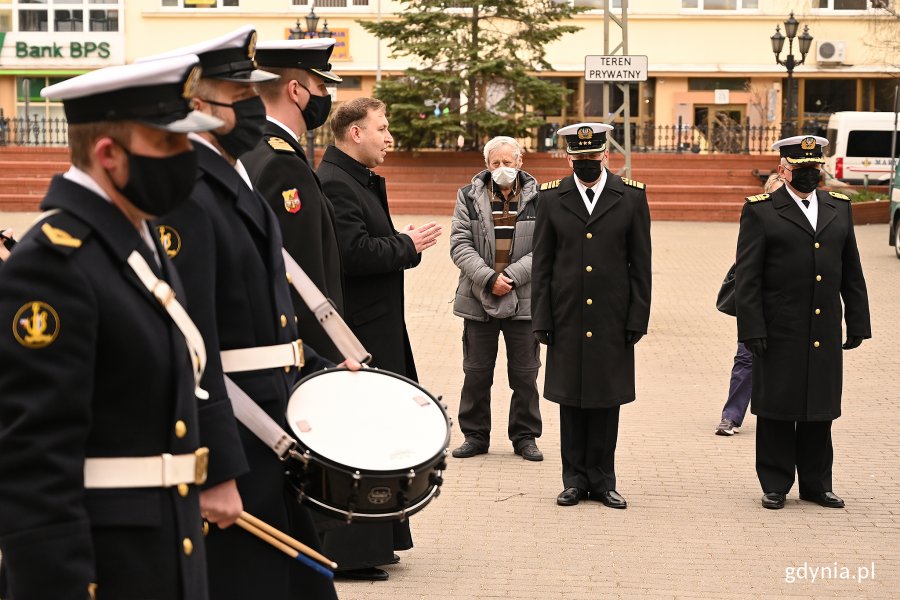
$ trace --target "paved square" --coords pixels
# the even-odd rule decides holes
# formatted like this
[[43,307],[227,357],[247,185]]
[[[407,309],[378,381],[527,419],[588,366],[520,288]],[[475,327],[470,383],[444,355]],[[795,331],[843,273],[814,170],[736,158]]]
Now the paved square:
[[[735,342],[735,320],[714,310],[718,286],[734,256],[737,224],[654,222],[654,284],[650,331],[637,347],[638,400],[622,409],[618,453],[618,489],[630,503],[627,511],[614,511],[592,501],[569,508],[556,507],[555,496],[561,489],[557,406],[542,399],[544,435],[537,441],[547,460],[531,464],[514,455],[505,434],[509,396],[502,353],[498,360],[493,397],[493,436],[490,454],[464,460],[450,459],[441,496],[411,520],[416,547],[405,554],[398,565],[386,567],[392,578],[384,583],[341,582],[338,589],[343,600],[466,599],[723,598],[898,598],[900,587],[900,444],[896,431],[900,366],[900,265],[887,241],[886,225],[856,227],[869,292],[874,338],[845,356],[843,417],[834,424],[834,490],[848,502],[845,510],[826,509],[797,499],[796,485],[782,511],[767,511],[760,506],[761,491],[754,472],[755,418],[749,415],[740,433],[730,439],[713,435],[726,395]],[[427,251],[421,265],[407,274],[407,320],[423,386],[443,396],[455,420],[461,384],[461,320],[451,314],[458,271],[449,259],[449,217],[439,217],[445,231],[436,247]],[[0,222],[21,229],[34,215],[7,213]],[[424,222],[428,218],[396,216],[395,225]],[[451,449],[463,438],[455,424]]]

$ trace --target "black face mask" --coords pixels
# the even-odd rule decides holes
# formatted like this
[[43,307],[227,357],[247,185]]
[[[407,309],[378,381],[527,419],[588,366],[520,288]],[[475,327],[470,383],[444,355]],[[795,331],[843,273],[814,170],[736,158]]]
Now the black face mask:
[[573,160],[573,170],[577,178],[581,181],[587,183],[595,182],[601,177],[602,171],[602,161],[596,160],[583,159],[581,160]]
[[330,94],[323,96],[313,95],[309,89],[298,82],[298,84],[306,90],[309,94],[309,100],[305,109],[300,109],[307,129],[309,131],[313,130],[323,125],[326,121],[330,113],[332,105],[332,99]]
[[236,124],[232,130],[225,134],[213,133],[222,147],[232,158],[237,159],[243,154],[253,149],[263,137],[263,128],[266,122],[266,108],[259,95],[230,104],[221,103],[209,100],[203,100],[213,105],[232,108],[235,114]]
[[152,157],[131,153],[126,147],[122,147],[128,157],[129,173],[128,181],[122,188],[113,183],[117,190],[123,195],[136,207],[145,213],[154,216],[161,216],[171,211],[189,197],[193,188],[196,176],[197,166],[196,152],[191,150],[167,157]]
[[806,194],[810,193],[818,187],[820,176],[819,169],[812,167],[807,168],[798,168],[791,171],[791,176],[790,185],[799,192]]

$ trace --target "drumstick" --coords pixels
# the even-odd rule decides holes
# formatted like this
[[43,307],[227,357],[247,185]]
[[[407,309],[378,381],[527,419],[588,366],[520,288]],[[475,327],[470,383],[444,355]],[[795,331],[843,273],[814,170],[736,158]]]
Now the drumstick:
[[335,577],[333,572],[308,558],[301,552],[299,552],[248,522],[239,517],[235,522],[235,524],[264,541],[322,575],[331,578]]
[[337,569],[337,564],[318,552],[258,518],[244,511],[240,518],[277,539],[283,543],[332,569]]

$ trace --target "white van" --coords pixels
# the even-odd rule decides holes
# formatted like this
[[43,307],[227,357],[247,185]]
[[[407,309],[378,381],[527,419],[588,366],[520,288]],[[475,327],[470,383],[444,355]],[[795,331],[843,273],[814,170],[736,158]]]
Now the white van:
[[[887,185],[890,179],[891,167],[891,137],[894,130],[895,112],[867,112],[845,111],[833,113],[829,119],[826,133],[829,144],[825,149],[826,164],[825,169],[829,176],[849,184]],[[900,136],[898,136],[897,152],[900,152]]]

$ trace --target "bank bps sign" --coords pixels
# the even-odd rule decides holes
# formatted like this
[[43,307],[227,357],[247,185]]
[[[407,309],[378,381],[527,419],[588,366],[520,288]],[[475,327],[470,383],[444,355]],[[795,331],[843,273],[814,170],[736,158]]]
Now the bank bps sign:
[[43,69],[80,67],[85,68],[124,64],[124,39],[121,33],[102,33],[96,32],[86,33],[6,33],[0,32],[0,69],[9,68],[36,68]]

